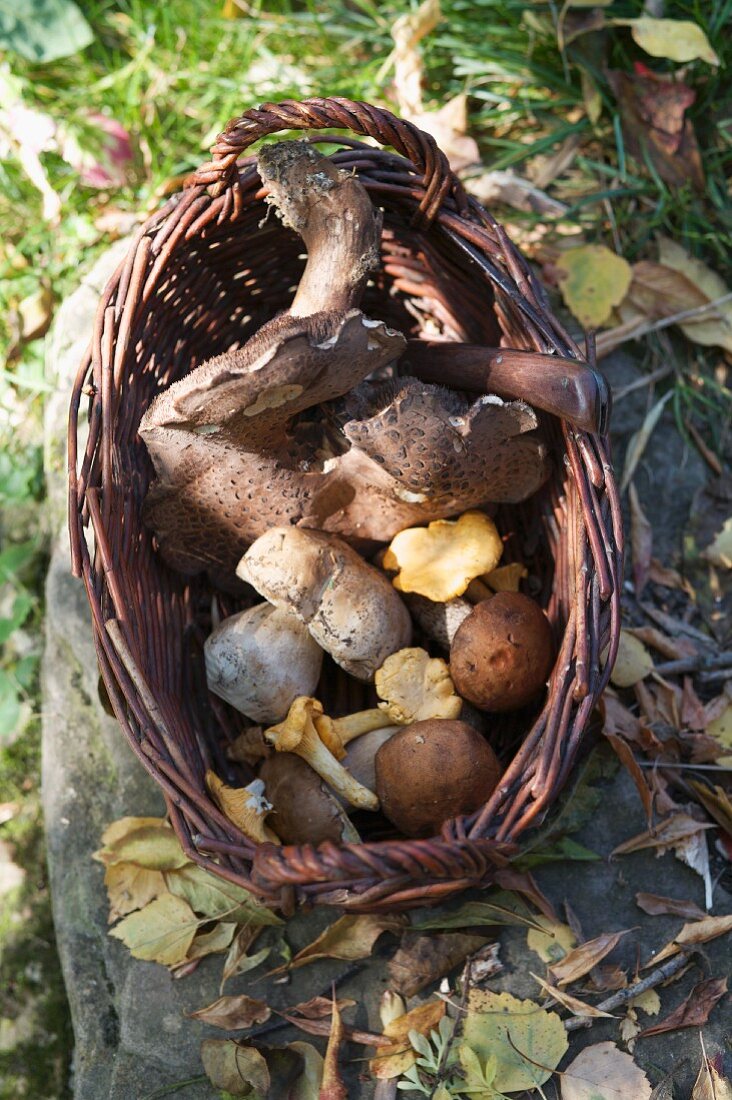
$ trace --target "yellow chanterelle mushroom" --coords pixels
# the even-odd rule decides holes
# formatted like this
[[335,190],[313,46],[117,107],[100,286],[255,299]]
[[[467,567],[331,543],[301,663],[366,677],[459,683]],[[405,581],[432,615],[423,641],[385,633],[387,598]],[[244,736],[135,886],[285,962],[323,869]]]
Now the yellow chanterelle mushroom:
[[501,538],[493,521],[481,511],[467,511],[455,521],[437,520],[426,527],[410,528],[399,533],[392,541],[383,559],[384,569],[397,573],[393,580],[394,587],[399,591],[417,593],[436,602],[445,602],[463,594],[473,579],[494,570],[500,559],[503,548]]

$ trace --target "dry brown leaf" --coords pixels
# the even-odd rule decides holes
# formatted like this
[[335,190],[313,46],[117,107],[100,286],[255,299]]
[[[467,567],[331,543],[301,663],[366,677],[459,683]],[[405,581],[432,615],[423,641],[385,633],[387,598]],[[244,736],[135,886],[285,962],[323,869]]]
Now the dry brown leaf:
[[332,1022],[323,1067],[323,1071],[318,1100],[348,1100],[348,1093],[340,1072],[338,1060],[341,1046],[344,1038],[343,1025],[337,1003],[333,995],[332,1010]]
[[612,746],[621,762],[629,773],[634,782],[643,805],[650,829],[652,823],[654,794],[628,743],[613,733],[605,732],[605,736]]
[[229,1031],[251,1028],[268,1020],[271,1015],[271,1010],[265,1002],[242,994],[234,996],[223,996],[205,1007],[187,1014],[190,1018],[199,1020],[203,1023]]
[[558,921],[557,915],[550,901],[541,890],[531,873],[518,871],[509,866],[497,870],[493,876],[493,880],[497,886],[509,891],[513,891],[528,899],[536,908],[542,914],[554,923]]
[[701,803],[707,811],[727,833],[732,834],[732,800],[722,786],[709,787],[706,783],[692,780],[688,783],[696,793]]
[[248,954],[249,949],[262,930],[261,926],[254,927],[245,923],[236,934],[231,944],[225,960],[222,976],[222,985],[232,977],[252,970],[266,959],[271,952],[271,947],[266,947],[252,956]]
[[[659,258],[661,263],[685,275],[706,297],[709,304],[729,295],[729,289],[719,275],[702,262],[689,254],[680,244],[663,236],[659,241]],[[716,309],[697,319],[681,324],[681,328],[688,339],[704,346],[719,346],[728,351],[732,351],[732,301],[728,300],[719,304]]]
[[392,958],[388,966],[392,988],[409,999],[431,983],[446,975],[469,956],[480,950],[488,941],[487,937],[457,933],[446,933],[431,935],[422,935],[406,933],[398,950]]
[[223,953],[229,949],[237,927],[234,922],[218,922],[212,929],[206,932],[197,932],[193,940],[186,957],[188,962],[216,953]]
[[619,490],[622,495],[633,477],[638,464],[644,453],[651,436],[659,420],[667,403],[673,395],[674,390],[670,390],[648,411],[639,430],[634,433],[629,442],[626,452],[624,469]]
[[645,912],[651,915],[672,915],[692,919],[705,919],[708,914],[693,902],[689,900],[676,899],[639,891],[636,895],[636,904]]
[[509,169],[488,171],[476,176],[470,176],[463,181],[466,190],[485,206],[501,203],[511,206],[516,209],[549,217],[558,217],[567,212],[567,205],[553,198],[534,184],[518,175]]
[[700,822],[684,813],[678,813],[659,822],[653,830],[647,830],[624,842],[616,847],[611,854],[613,856],[630,853],[648,848],[654,848],[666,850],[699,833],[713,827],[706,823]]
[[652,1087],[645,1074],[634,1062],[630,1055],[622,1051],[611,1042],[602,1042],[585,1048],[563,1071],[561,1079],[561,1100],[632,1100],[651,1100]]
[[672,638],[656,627],[644,626],[642,627],[628,628],[628,632],[648,646],[652,647],[670,660],[676,660],[695,656],[698,651],[694,643],[688,638]]
[[[307,1001],[291,1007],[285,1010],[291,1016],[300,1016],[307,1019],[321,1019],[330,1016],[333,1010],[333,1000],[322,996],[316,996]],[[351,999],[344,998],[337,1001],[338,1008],[340,1012],[346,1008],[354,1006],[357,1002]]]
[[619,932],[603,934],[578,946],[571,951],[559,962],[551,966],[549,970],[557,985],[566,985],[584,976],[600,961],[615,948],[622,937],[627,934],[628,930],[623,930]]
[[377,939],[386,931],[396,932],[405,925],[405,918],[394,915],[389,916],[367,915],[347,915],[340,918],[331,925],[312,942],[295,955],[289,963],[270,973],[277,973],[290,969],[295,969],[321,958],[334,958],[351,961],[369,957]]
[[707,1022],[712,1010],[727,991],[727,978],[711,979],[702,981],[694,986],[685,1000],[668,1016],[654,1025],[642,1031],[638,1037],[646,1037],[688,1027],[701,1027]]
[[657,954],[646,963],[643,967],[654,966],[678,953],[682,948],[708,942],[732,930],[732,915],[707,917],[705,919],[685,924],[677,936],[671,941]]
[[467,97],[463,93],[444,103],[440,110],[416,113],[409,116],[410,120],[433,137],[447,157],[453,171],[458,171],[479,162],[480,156],[477,144],[467,133]]
[[468,959],[459,980],[458,985],[460,989],[473,988],[479,987],[486,981],[501,971],[503,966],[499,958],[500,943],[492,942]]
[[595,1018],[603,1017],[608,1018],[616,1018],[611,1014],[598,1009],[556,988],[531,972],[534,979],[548,995],[573,1014],[580,1017],[584,1016]]
[[724,1074],[724,1057],[721,1053],[710,1059],[704,1054],[704,1058],[692,1092],[691,1100],[732,1100],[732,1082]]
[[390,1040],[390,1045],[380,1047],[378,1055],[370,1061],[370,1069],[373,1076],[380,1080],[391,1079],[402,1075],[416,1060],[417,1056],[409,1041],[409,1031],[415,1031],[426,1036],[432,1029],[437,1027],[446,1010],[444,1001],[429,1001],[394,1019],[384,1027],[384,1036]]
[[670,588],[686,592],[689,597],[693,599],[695,594],[694,590],[689,581],[682,577],[678,571],[672,568],[664,566],[656,559],[652,557],[649,572],[649,578],[651,582],[657,584]]
[[648,580],[653,543],[652,528],[642,508],[635,485],[632,481],[629,486],[629,495],[631,526],[631,544],[633,568],[633,577],[636,597],[640,598]]

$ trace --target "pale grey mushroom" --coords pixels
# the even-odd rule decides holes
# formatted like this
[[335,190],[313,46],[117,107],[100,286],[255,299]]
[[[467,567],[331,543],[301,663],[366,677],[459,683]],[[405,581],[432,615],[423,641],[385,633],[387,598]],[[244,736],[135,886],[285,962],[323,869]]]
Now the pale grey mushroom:
[[271,724],[284,718],[296,696],[314,694],[320,675],[323,653],[300,619],[286,610],[268,603],[262,603],[226,618],[205,641],[204,650],[207,679],[210,690],[225,700],[255,722]]

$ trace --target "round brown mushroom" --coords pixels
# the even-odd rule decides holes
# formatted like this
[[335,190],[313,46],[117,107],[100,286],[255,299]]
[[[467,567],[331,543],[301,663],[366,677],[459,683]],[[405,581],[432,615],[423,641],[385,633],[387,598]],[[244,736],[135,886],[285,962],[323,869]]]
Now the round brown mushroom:
[[554,660],[554,646],[550,625],[539,605],[521,593],[501,592],[490,599],[477,604],[455,633],[450,653],[450,670],[453,681],[460,695],[480,709],[497,712],[517,709],[530,703],[547,681]]
[[497,784],[502,773],[501,765],[491,747],[473,727],[459,720],[429,719],[405,727],[385,742],[376,754],[376,786],[384,814],[408,837],[424,837],[438,834],[444,820],[474,811],[484,804]]
[[260,778],[264,783],[267,798],[273,808],[268,822],[281,840],[286,844],[310,843],[316,845],[328,840],[337,843],[358,843],[360,838],[341,804],[319,775],[303,760],[295,754],[287,752],[275,754],[263,762],[260,771]]

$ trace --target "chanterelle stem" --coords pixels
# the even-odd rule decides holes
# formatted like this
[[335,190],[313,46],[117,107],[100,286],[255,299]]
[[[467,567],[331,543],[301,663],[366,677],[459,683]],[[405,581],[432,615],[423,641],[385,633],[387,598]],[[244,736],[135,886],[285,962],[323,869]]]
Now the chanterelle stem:
[[258,169],[262,181],[269,190],[269,201],[277,207],[283,222],[301,236],[307,248],[307,263],[289,313],[294,316],[306,316],[326,310],[345,310],[358,305],[369,273],[378,265],[381,224],[381,214],[372,204],[362,184],[353,176],[338,168],[309,143],[288,141],[265,146],[258,155]]

